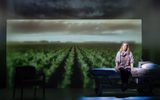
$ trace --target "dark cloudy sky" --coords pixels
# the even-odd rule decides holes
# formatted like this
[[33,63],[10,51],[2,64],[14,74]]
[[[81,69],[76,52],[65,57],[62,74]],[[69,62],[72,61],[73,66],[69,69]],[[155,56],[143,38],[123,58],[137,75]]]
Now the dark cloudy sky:
[[160,7],[160,0],[7,0],[7,12],[8,18],[20,18],[22,19],[27,18],[31,18],[35,19],[40,18],[45,18],[43,19],[49,18],[53,19],[54,18],[58,19],[61,18],[65,19],[80,18],[94,18],[92,19],[99,18],[116,18],[114,19],[121,18],[142,18],[142,16],[146,15],[148,11],[152,10],[156,10],[159,11]]
[[113,17],[122,14],[127,11],[133,10],[133,4],[135,4],[135,1],[133,0],[8,0],[8,17],[11,18],[25,18],[23,17],[32,18],[94,18],[98,17],[107,16]]
[[105,42],[116,42],[129,41],[133,41],[139,43],[141,43],[142,39],[141,26],[141,20],[135,19],[133,20],[8,20],[7,23],[7,41],[42,41],[40,40],[54,41],[69,42],[67,41],[76,42],[96,41]]

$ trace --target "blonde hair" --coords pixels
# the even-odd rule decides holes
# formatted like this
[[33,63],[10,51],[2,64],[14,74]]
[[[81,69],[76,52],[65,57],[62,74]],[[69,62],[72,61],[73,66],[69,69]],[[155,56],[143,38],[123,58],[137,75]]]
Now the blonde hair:
[[127,52],[130,52],[129,44],[127,42],[123,42],[119,50],[121,53],[123,50],[123,45],[126,44],[127,44]]

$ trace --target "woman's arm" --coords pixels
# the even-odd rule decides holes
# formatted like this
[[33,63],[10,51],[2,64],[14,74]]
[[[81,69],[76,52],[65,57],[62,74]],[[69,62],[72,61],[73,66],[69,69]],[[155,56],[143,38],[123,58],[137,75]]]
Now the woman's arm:
[[115,67],[116,71],[119,71],[119,67],[120,57],[120,53],[119,51],[116,55],[115,60]]
[[115,69],[118,73],[119,71],[119,66],[117,61],[116,63]]
[[115,62],[118,64],[116,64],[117,66],[120,61],[120,52],[118,51],[115,58]]

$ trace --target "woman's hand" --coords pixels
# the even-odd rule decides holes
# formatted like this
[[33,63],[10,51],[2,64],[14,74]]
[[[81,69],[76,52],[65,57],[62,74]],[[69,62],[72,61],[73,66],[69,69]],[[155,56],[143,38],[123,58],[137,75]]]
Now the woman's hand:
[[116,72],[119,72],[119,69],[116,65],[115,68]]

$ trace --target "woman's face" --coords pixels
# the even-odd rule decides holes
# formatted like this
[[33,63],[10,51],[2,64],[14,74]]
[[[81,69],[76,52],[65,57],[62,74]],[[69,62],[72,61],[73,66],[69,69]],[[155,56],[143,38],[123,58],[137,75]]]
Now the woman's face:
[[127,43],[123,43],[122,48],[123,51],[126,51],[128,48],[128,44]]

